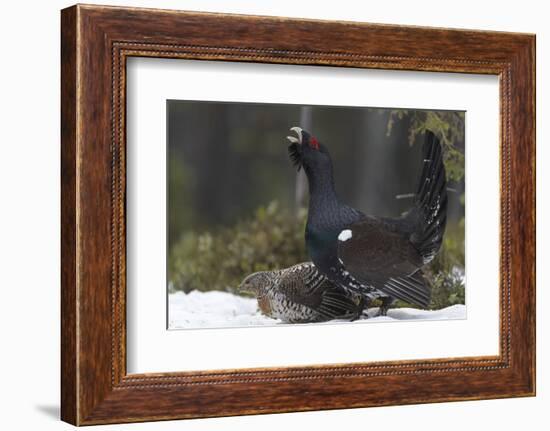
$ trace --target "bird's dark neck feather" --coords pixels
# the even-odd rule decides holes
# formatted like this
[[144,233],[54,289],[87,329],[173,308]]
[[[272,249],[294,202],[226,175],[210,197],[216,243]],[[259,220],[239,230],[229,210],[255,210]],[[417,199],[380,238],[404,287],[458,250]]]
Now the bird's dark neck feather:
[[332,231],[332,235],[336,235],[335,238],[341,230],[350,224],[362,219],[364,216],[361,212],[341,202],[338,197],[335,190],[332,167],[332,166],[323,170],[306,170],[309,184],[309,208],[306,229],[312,231]]
[[308,178],[310,199],[309,210],[310,215],[314,215],[321,211],[325,211],[330,208],[337,209],[340,205],[335,189],[332,167],[322,172],[314,169],[308,169],[306,172]]

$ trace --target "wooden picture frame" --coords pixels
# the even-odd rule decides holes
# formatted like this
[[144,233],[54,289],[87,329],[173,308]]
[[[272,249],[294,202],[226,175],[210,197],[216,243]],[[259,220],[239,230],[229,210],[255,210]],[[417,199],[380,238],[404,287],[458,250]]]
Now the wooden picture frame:
[[[78,425],[361,407],[535,395],[535,35],[232,15],[79,5],[62,10],[61,43],[62,231],[61,420]],[[494,356],[256,369],[145,374],[126,374],[125,151],[125,64],[129,56],[135,56],[350,67],[401,70],[454,72],[499,75],[500,91],[501,216],[500,221],[500,355]]]

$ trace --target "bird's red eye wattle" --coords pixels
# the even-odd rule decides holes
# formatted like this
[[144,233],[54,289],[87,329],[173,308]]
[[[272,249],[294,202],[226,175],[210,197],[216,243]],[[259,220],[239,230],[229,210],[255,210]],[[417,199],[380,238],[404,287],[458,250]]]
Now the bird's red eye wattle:
[[309,140],[309,146],[314,149],[317,150],[319,150],[319,144],[318,140],[314,137],[312,136]]

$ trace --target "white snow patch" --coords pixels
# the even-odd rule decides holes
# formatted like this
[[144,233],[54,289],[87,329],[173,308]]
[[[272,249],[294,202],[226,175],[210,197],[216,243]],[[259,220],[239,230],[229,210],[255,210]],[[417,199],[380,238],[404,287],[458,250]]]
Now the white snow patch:
[[348,240],[348,239],[352,238],[352,232],[350,229],[346,229],[342,231],[341,231],[338,237],[339,240],[343,242]]
[[[207,292],[193,291],[187,294],[182,292],[170,293],[168,299],[169,329],[185,329],[260,326],[270,326],[283,324],[280,320],[267,317],[261,314],[258,308],[256,299],[238,296],[227,292],[213,291]],[[363,318],[352,323],[356,324],[413,320],[451,320],[466,319],[466,306],[461,304],[434,311],[408,308],[390,309],[387,316],[376,316],[379,308],[372,308],[368,310],[369,319]],[[333,320],[322,324],[338,324],[344,321]]]
[[259,326],[278,324],[279,320],[269,318],[261,314],[258,308],[256,299],[238,296],[231,293],[218,291],[202,292],[194,290],[189,293],[178,292],[169,294],[168,308],[169,328],[174,329],[203,328],[226,327]]
[[[466,319],[466,306],[462,304],[457,304],[438,310],[426,310],[407,308],[397,308],[388,310],[388,314],[386,317],[390,320],[457,320]],[[378,320],[384,318],[381,316],[370,320]],[[369,315],[371,314],[371,310],[369,308]],[[377,310],[373,313],[376,314]]]

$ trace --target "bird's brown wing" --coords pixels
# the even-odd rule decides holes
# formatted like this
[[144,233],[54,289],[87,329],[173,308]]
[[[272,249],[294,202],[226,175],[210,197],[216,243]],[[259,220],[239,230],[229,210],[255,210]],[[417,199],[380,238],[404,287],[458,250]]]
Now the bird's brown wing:
[[340,235],[338,243],[338,257],[346,270],[357,280],[363,284],[371,286],[384,293],[407,302],[426,307],[430,300],[430,289],[427,285],[419,269],[422,265],[422,257],[406,236],[394,230],[383,221],[373,217],[369,217],[349,226],[346,233]]
[[327,320],[342,318],[351,318],[356,316],[362,311],[363,305],[360,298],[336,286],[326,278],[310,263],[300,271],[290,272],[283,277],[279,285],[279,292],[288,300],[294,303],[305,306],[315,311],[321,315]]

